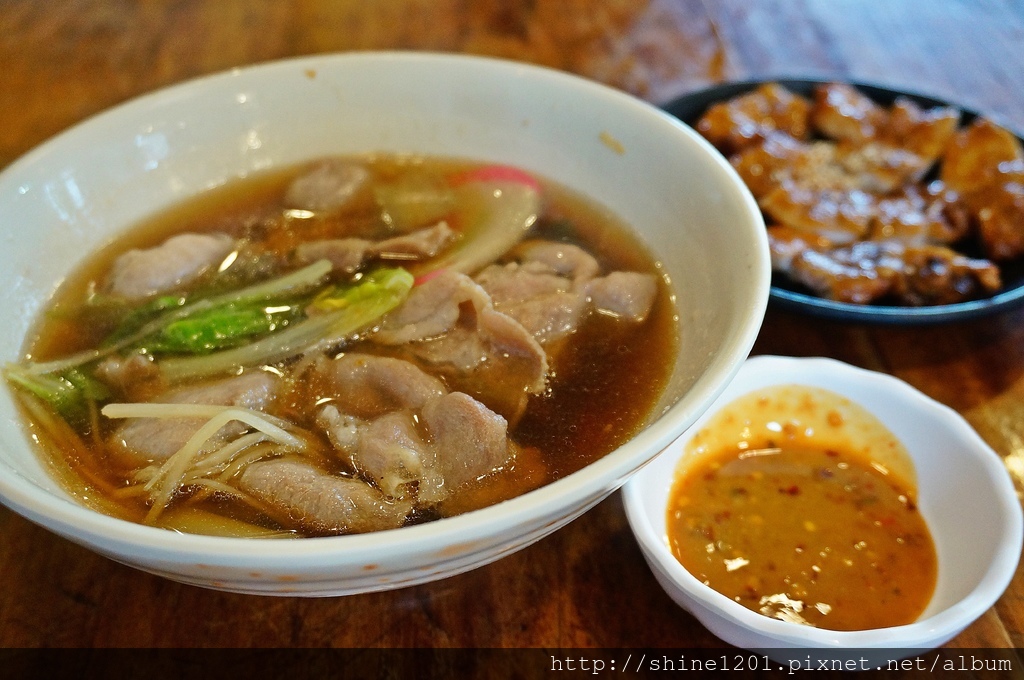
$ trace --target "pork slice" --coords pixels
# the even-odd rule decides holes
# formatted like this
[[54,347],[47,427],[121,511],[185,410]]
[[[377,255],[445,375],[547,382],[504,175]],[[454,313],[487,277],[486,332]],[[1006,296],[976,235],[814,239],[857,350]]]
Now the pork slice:
[[373,253],[382,260],[421,260],[436,256],[455,238],[456,234],[444,220],[431,227],[421,229],[402,235],[383,240],[373,245]]
[[809,136],[809,124],[810,102],[802,96],[793,93],[777,83],[767,83],[748,93],[711,106],[697,123],[697,130],[718,148],[728,153],[733,153],[776,132],[782,132],[802,141]]
[[[494,351],[528,359],[536,367],[530,374],[531,390],[542,391],[547,367],[543,351],[526,329],[509,317],[497,311],[486,291],[466,275],[451,271],[445,271],[414,289],[405,302],[386,317],[374,340],[385,345],[399,345],[415,342],[427,343],[437,341],[451,351],[451,363],[461,370],[469,370],[487,359]],[[425,353],[438,362],[445,362],[444,356],[447,352],[429,350]],[[467,342],[474,346],[469,350],[458,346]]]
[[270,507],[275,515],[287,525],[312,533],[359,533],[397,528],[403,525],[412,508],[412,501],[388,498],[374,487],[360,480],[333,475],[322,471],[302,460],[293,458],[278,458],[254,463],[246,468],[236,481],[237,487]]
[[429,399],[443,394],[447,391],[442,382],[411,363],[400,359],[359,353],[347,353],[336,359],[319,358],[314,365],[313,374],[323,392],[323,397],[330,398],[340,411],[364,419],[370,419],[391,411],[405,408],[418,409]]
[[806,174],[811,171],[812,176],[819,177],[825,173],[819,172],[824,168],[828,172],[834,152],[833,145],[808,144],[782,134],[770,134],[760,143],[753,143],[728,159],[756,198],[760,199],[784,179]]
[[471,395],[510,420],[516,420],[524,409],[529,395],[543,391],[548,371],[547,355],[533,335],[514,319],[496,310],[485,290],[463,274],[445,271],[415,288],[405,302],[385,318],[381,330],[371,338],[379,343],[391,346],[403,346],[405,350],[443,375],[449,386]]
[[759,200],[759,204],[770,220],[830,241],[837,244],[853,243],[866,237],[877,208],[877,196],[858,189],[828,189],[814,188],[801,184],[787,182],[777,186]]
[[[202,418],[132,418],[125,421],[112,435],[111,450],[128,465],[139,467],[155,462],[162,462],[181,449],[206,421]],[[168,391],[154,398],[153,402],[181,404],[203,404],[233,406],[263,411],[278,393],[280,380],[276,375],[262,371],[252,371],[241,375]],[[228,423],[217,433],[216,438],[226,438],[239,434],[246,427],[239,423]]]
[[366,421],[341,411],[333,404],[328,404],[318,411],[314,421],[327,435],[331,443],[338,451],[347,456],[358,450],[359,441],[359,431]]
[[410,483],[417,482],[419,502],[430,503],[440,500],[447,492],[446,484],[434,468],[434,451],[417,431],[413,411],[403,410],[387,414],[360,428],[358,450],[350,461],[361,473],[376,483],[388,496],[405,497],[412,493]]
[[496,306],[499,311],[511,317],[531,333],[542,346],[549,348],[558,341],[569,336],[577,330],[587,312],[587,298],[580,290],[544,294],[515,303]]
[[299,264],[308,264],[325,259],[331,263],[333,270],[347,274],[352,274],[358,270],[371,252],[373,245],[372,241],[356,238],[347,238],[343,239],[331,239],[307,242],[300,244],[295,251],[295,258]]
[[1011,260],[1024,254],[1024,169],[1024,158],[1000,163],[990,182],[970,193],[966,202],[977,222],[978,233],[983,250],[989,258],[996,261]]
[[606,276],[591,280],[587,285],[587,292],[596,311],[630,322],[641,323],[646,319],[652,309],[657,292],[657,280],[653,275],[634,272],[615,271]]
[[212,268],[220,264],[235,247],[235,241],[226,234],[207,234],[185,233],[170,238],[160,245],[149,249],[132,249],[119,256],[114,262],[108,277],[108,289],[111,294],[130,299],[142,299],[156,294],[174,290],[193,281]]
[[1024,145],[1008,130],[983,117],[978,117],[973,122],[956,132],[943,151],[940,169],[940,178],[946,186],[964,195],[983,189],[997,178],[1001,164],[1006,163],[1011,164],[1024,158]]
[[350,275],[363,267],[368,261],[376,259],[385,260],[417,261],[427,259],[436,255],[454,238],[455,232],[443,221],[435,226],[410,233],[376,242],[359,238],[327,239],[302,243],[295,250],[295,260],[301,264],[307,264],[324,259],[330,261],[334,271]]
[[530,395],[543,392],[548,372],[548,357],[536,339],[520,324],[509,316],[493,311],[485,314],[467,314],[476,320],[476,327],[460,327],[439,339],[414,345],[414,350],[424,360],[443,370],[452,389],[467,393],[513,422],[518,422],[526,408]]
[[429,505],[445,500],[453,489],[505,466],[510,458],[510,447],[507,436],[507,421],[465,393],[451,393],[429,399],[418,412],[409,409],[395,410],[368,421],[342,413],[332,404],[321,409],[317,419],[342,457],[363,478],[373,483],[386,495],[393,498],[416,498],[419,504]]
[[771,225],[766,228],[773,271],[789,272],[795,259],[808,249],[824,250],[833,247],[831,243],[825,239],[819,238],[810,233],[783,225]]
[[435,452],[435,465],[450,490],[498,470],[508,463],[510,456],[510,448],[507,435],[507,421],[467,394],[454,392],[428,402],[423,408],[421,416],[430,435]]
[[410,342],[427,340],[441,336],[453,329],[462,315],[461,303],[470,302],[474,307],[487,305],[486,294],[482,289],[477,291],[467,284],[464,275],[449,271],[443,271],[420,285],[414,287],[403,304],[388,314],[374,337],[377,342],[388,345],[402,345]]
[[557,354],[560,341],[576,331],[591,308],[626,321],[638,323],[644,321],[652,308],[657,291],[657,282],[655,276],[633,272],[614,272],[601,278],[598,260],[576,245],[537,240],[524,243],[517,247],[511,255],[520,261],[501,265],[491,265],[479,273],[476,280],[491,297],[497,310],[513,318],[531,333],[548,351]]
[[959,125],[960,111],[952,107],[936,107],[929,109],[923,109],[907,97],[899,97],[892,105],[885,137],[896,145],[908,149],[926,161],[929,165],[938,159],[949,144]]
[[365,479],[371,481],[389,497],[397,498],[416,497],[420,503],[432,504],[444,499],[449,491],[443,478],[434,467],[435,449],[424,440],[416,426],[417,414],[406,409],[385,414],[369,422],[340,412],[334,405],[327,405],[317,415],[317,424],[326,430],[329,438],[342,458]]
[[873,141],[859,145],[851,145],[841,144],[837,146],[837,159],[845,172],[855,179],[856,185],[869,192],[883,194],[896,191],[907,183],[919,181],[932,165],[932,161],[906,149],[892,143],[881,141]]
[[822,297],[857,304],[867,304],[888,295],[897,284],[904,264],[901,258],[905,246],[896,241],[864,241],[848,246],[830,248],[823,250],[808,248],[796,254],[791,261],[788,273],[792,279],[806,286]]
[[888,113],[885,109],[854,87],[844,83],[830,83],[817,86],[814,92],[814,102],[810,115],[811,124],[820,132],[831,139],[846,140],[859,143],[875,138],[888,119]]
[[957,193],[945,187],[939,179],[924,186],[912,185],[903,188],[900,192],[887,195],[878,201],[876,214],[871,226],[870,240],[894,239],[910,245],[946,244],[955,243],[967,235],[972,226],[968,205]]
[[572,287],[572,280],[553,272],[548,267],[511,262],[503,265],[499,264],[490,265],[479,272],[474,279],[487,293],[496,307],[516,304],[540,296],[569,291]]
[[552,273],[544,268],[539,269],[529,264],[510,263],[505,265],[491,265],[478,274],[476,280],[491,297],[496,309],[514,319],[536,338],[541,345],[546,347],[574,332],[584,317],[587,309],[587,299],[582,287],[574,285],[568,278]]
[[511,254],[513,258],[525,263],[529,262],[542,264],[555,274],[577,281],[585,281],[597,276],[600,271],[600,266],[596,259],[588,252],[576,245],[561,242],[538,240],[531,240],[519,244]]
[[323,211],[337,211],[360,203],[360,199],[368,192],[371,176],[369,170],[361,165],[338,159],[328,159],[317,164],[308,171],[293,180],[286,191],[284,202],[288,207],[316,212]]
[[147,354],[135,353],[125,357],[114,355],[108,356],[97,365],[95,372],[95,376],[111,387],[130,398],[154,384],[159,380],[160,374],[159,368],[153,357]]

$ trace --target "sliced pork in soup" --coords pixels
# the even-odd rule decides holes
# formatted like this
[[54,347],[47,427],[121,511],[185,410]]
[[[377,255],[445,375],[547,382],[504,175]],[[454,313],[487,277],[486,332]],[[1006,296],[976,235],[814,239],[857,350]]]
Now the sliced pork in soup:
[[[169,418],[130,418],[113,432],[110,444],[111,451],[138,465],[165,461],[184,446],[207,421],[198,417],[173,417]],[[274,374],[257,370],[241,375],[170,390],[157,396],[155,400],[162,403],[234,406],[261,411],[265,410],[273,399],[279,387],[280,379]],[[241,423],[233,422],[218,430],[211,439],[227,440],[235,437],[246,429]]]
[[256,462],[246,468],[238,478],[238,489],[252,495],[268,507],[268,514],[279,515],[282,524],[294,526],[311,533],[356,533],[398,528],[403,525],[412,509],[412,503],[406,500],[390,498],[369,484],[360,480],[326,473],[305,461],[300,459],[282,457]]
[[136,300],[146,298],[158,293],[173,291],[193,281],[210,269],[222,263],[235,246],[234,240],[225,234],[182,234],[168,239],[160,245],[145,250],[133,249],[121,255],[114,263],[109,276],[109,289],[112,294]]
[[157,527],[248,536],[321,536],[393,529],[486,507],[568,475],[615,449],[643,427],[672,371],[678,341],[668,285],[642,244],[606,210],[562,187],[518,169],[446,159],[375,156],[327,159],[227,186],[159,216],[103,250],[67,280],[27,341],[24,361],[6,366],[4,375],[22,403],[35,438],[71,493],[107,513]]

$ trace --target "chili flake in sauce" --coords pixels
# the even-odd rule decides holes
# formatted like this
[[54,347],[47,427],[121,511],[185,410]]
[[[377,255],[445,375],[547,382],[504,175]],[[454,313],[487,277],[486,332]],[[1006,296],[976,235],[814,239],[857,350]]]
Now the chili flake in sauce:
[[937,579],[937,557],[930,533],[915,503],[912,466],[901,444],[872,415],[839,395],[813,387],[783,386],[745,396],[722,411],[695,436],[670,494],[667,531],[671,550],[684,567],[704,583],[750,609],[770,617],[835,630],[859,630],[900,625],[915,621],[928,605]]

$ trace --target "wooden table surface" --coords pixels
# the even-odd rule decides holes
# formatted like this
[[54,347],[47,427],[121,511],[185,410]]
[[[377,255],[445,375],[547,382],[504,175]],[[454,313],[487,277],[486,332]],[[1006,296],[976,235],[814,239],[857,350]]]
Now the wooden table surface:
[[[814,76],[856,79],[933,94],[990,114],[1018,131],[1024,130],[1024,6],[1016,0],[652,0],[379,0],[375,2],[315,0],[149,0],[0,0],[0,167],[89,115],[153,89],[211,72],[292,55],[363,49],[423,49],[496,55],[548,65],[612,84],[656,103],[718,81],[757,77]],[[497,563],[441,582],[379,594],[329,599],[267,598],[220,593],[178,584],[124,567],[67,542],[0,507],[0,647],[483,647],[600,648],[722,646],[716,638],[663,595],[641,558],[616,494],[561,531]],[[1024,477],[1024,309],[962,324],[932,327],[879,327],[823,321],[770,308],[754,353],[827,356],[897,376],[963,414],[1006,461],[1019,483]],[[1024,572],[1020,572],[998,604],[949,644],[958,648],[1024,648]]]

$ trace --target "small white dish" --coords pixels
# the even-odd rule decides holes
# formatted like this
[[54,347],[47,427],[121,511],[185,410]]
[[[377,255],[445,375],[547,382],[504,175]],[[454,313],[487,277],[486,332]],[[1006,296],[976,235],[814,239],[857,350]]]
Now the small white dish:
[[[723,641],[743,649],[761,650],[779,663],[816,658],[840,659],[846,649],[852,658],[876,665],[941,645],[958,634],[996,602],[1014,575],[1022,549],[1022,510],[1011,479],[999,456],[981,439],[960,415],[892,376],[859,369],[834,360],[758,357],[747,360],[725,392],[684,435],[624,485],[623,494],[627,517],[653,573],[668,595]],[[676,476],[695,455],[687,455],[687,443],[711,417],[741,396],[774,385],[799,385],[825,389],[851,400],[871,413],[902,442],[913,461],[917,480],[917,504],[932,533],[938,558],[938,581],[929,605],[916,622],[907,625],[859,631],[834,631],[773,619],[755,612],[708,587],[684,569],[669,549],[666,533],[668,498]]]

